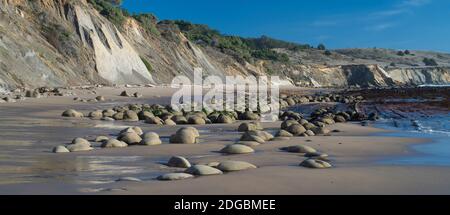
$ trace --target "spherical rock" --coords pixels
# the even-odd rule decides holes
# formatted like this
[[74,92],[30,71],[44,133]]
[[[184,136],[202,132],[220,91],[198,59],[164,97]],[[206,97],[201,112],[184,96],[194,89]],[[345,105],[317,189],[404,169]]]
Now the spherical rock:
[[242,123],[238,128],[238,131],[241,132],[252,131],[261,130],[263,129],[260,123],[258,122],[246,122]]
[[308,124],[303,125],[305,129],[310,130],[317,127],[317,126],[311,123],[306,123]]
[[283,121],[283,123],[281,125],[281,129],[287,130],[290,126],[295,124],[299,124],[299,122],[295,120],[285,120],[287,121]]
[[283,130],[278,131],[275,135],[277,137],[293,137],[294,135],[287,131],[282,129]]
[[80,118],[84,117],[83,113],[77,111],[73,109],[69,109],[69,110],[64,111],[62,114],[63,117],[67,117]]
[[136,132],[130,132],[126,133],[122,133],[119,137],[118,140],[122,141],[129,145],[137,145],[141,143],[142,139]]
[[307,130],[305,133],[306,135],[311,136],[315,136],[315,133],[311,130]]
[[205,119],[199,116],[191,116],[190,118],[189,116],[188,123],[188,124],[201,125],[207,124],[206,123]]
[[140,127],[136,126],[132,126],[134,127],[129,127],[125,129],[120,131],[120,134],[128,133],[133,132],[140,136],[141,135],[143,135],[143,131]]
[[229,124],[235,123],[234,122],[234,120],[229,116],[222,114],[220,115],[219,115],[216,121],[216,123]]
[[136,91],[133,95],[133,97],[137,98],[141,98],[143,95],[137,92]]
[[139,118],[136,112],[131,110],[128,110],[124,112],[123,120],[131,122],[134,122],[139,121]]
[[66,153],[70,152],[65,146],[61,145],[59,146],[57,146],[53,148],[52,152],[55,153]]
[[110,138],[106,136],[97,136],[95,140],[95,142],[103,142],[109,140]]
[[322,118],[321,121],[326,124],[329,125],[335,124],[335,121],[331,118],[325,117],[327,118]]
[[220,170],[224,172],[240,171],[242,170],[253,169],[257,168],[256,166],[247,162],[239,161],[223,161],[216,167]]
[[78,141],[80,142],[73,143],[65,147],[71,152],[89,151],[93,150],[93,149],[88,141],[86,144],[84,141]]
[[346,121],[345,117],[341,115],[338,115],[334,117],[334,121],[338,123],[345,123]]
[[122,91],[120,94],[120,96],[127,97],[131,97],[131,95],[126,91]]
[[331,168],[332,166],[332,165],[325,161],[318,159],[313,159],[311,158],[306,160],[301,163],[300,162],[300,166],[306,167],[309,168],[314,168],[318,169]]
[[109,139],[105,141],[104,141],[101,146],[103,148],[123,148],[128,146],[128,144],[122,141],[121,141],[114,139]]
[[194,176],[190,174],[184,173],[170,173],[162,175],[158,177],[157,176],[157,180],[164,181],[169,181],[180,180],[194,178]]
[[87,140],[83,138],[77,138],[73,139],[71,144],[77,144],[91,146],[90,142]]
[[95,99],[98,101],[105,101],[105,97],[103,96],[97,96]]
[[145,123],[150,124],[159,125],[163,125],[163,123],[162,119],[161,119],[158,117],[148,117],[150,118],[146,118]]
[[330,133],[330,130],[326,128],[322,127],[315,127],[317,128],[313,128],[312,131],[315,133],[313,134],[320,135],[325,135]]
[[140,111],[138,114],[139,120],[146,120],[148,118],[155,117],[153,113],[148,111]]
[[118,112],[114,114],[112,118],[116,120],[123,120],[124,116],[124,112]]
[[191,165],[189,161],[185,158],[180,156],[174,156],[170,158],[167,165],[170,167],[184,168],[188,168],[192,166]]
[[111,117],[111,119],[116,112],[115,111],[111,109],[108,109],[103,111],[103,116],[106,117]]
[[250,147],[245,145],[239,144],[231,144],[233,145],[228,145],[219,151],[222,153],[227,154],[247,154],[252,153],[255,151]]
[[165,121],[164,119],[164,124],[168,126],[173,126],[177,125],[174,121],[170,119],[166,119]]
[[193,175],[200,176],[217,175],[223,174],[224,173],[220,170],[209,166],[203,165],[195,165],[185,170],[185,174],[186,173]]
[[294,124],[290,126],[287,129],[287,131],[295,136],[298,136],[306,132],[305,126],[304,128],[302,125],[298,124]]
[[294,146],[284,147],[280,149],[287,152],[296,153],[312,153],[317,152],[314,148],[304,145],[296,145]]
[[97,110],[97,111],[90,112],[88,115],[91,119],[98,120],[102,118],[103,118],[103,112],[101,110]]
[[181,115],[176,115],[171,118],[176,124],[187,124],[188,122],[188,120],[186,119],[187,118]]
[[162,142],[158,134],[154,132],[148,132],[144,134],[143,133],[142,138],[141,145],[158,145],[162,144]]
[[197,139],[199,136],[198,130],[192,127],[188,127],[186,128],[182,128],[178,130],[175,134],[170,137],[170,143],[181,144],[193,144],[197,143]]
[[259,115],[250,111],[247,111],[242,114],[241,115],[241,119],[244,120],[258,120],[260,119]]

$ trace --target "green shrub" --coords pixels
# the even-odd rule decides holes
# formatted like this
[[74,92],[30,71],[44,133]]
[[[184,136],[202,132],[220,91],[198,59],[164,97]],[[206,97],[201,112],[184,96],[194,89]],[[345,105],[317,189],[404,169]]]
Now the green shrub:
[[138,21],[141,25],[147,32],[152,34],[155,35],[160,35],[160,33],[156,26],[157,22],[157,18],[152,14],[140,14],[136,15],[133,15],[133,18]]
[[423,62],[426,66],[438,66],[438,63],[434,60],[436,59],[430,58],[425,58],[424,57]]
[[319,44],[317,47],[318,50],[326,50],[326,48],[324,44]]
[[270,38],[266,36],[263,36],[259,38],[244,38],[237,36],[233,36],[223,35],[218,31],[210,28],[206,25],[193,24],[189,22],[181,20],[177,20],[175,21],[165,21],[164,24],[171,22],[178,26],[179,30],[184,33],[189,40],[198,44],[214,47],[226,54],[233,56],[238,61],[242,63],[245,61],[251,62],[256,59],[270,60],[284,62],[289,62],[289,58],[287,54],[277,52],[272,49],[279,48],[283,48],[295,51],[309,48],[309,45],[302,45],[283,41]]
[[405,56],[405,53],[402,51],[398,51],[397,54],[399,56]]
[[145,65],[148,71],[151,73],[153,72],[153,69],[151,65],[145,58],[141,57],[140,57],[142,61]]
[[122,0],[88,0],[100,14],[104,16],[113,23],[116,27],[121,28],[126,19],[129,15],[129,13],[125,10],[120,7],[121,1]]

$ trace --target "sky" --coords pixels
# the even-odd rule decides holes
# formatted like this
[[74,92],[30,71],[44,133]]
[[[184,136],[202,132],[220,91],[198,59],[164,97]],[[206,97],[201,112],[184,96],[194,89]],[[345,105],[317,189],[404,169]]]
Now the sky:
[[169,19],[180,19],[200,24],[205,24],[225,34],[247,37],[257,37],[265,35],[279,39],[316,46],[321,43],[325,44],[328,49],[347,48],[371,48],[376,47],[383,48],[438,51],[445,52],[450,52],[450,0],[444,0],[289,0],[151,0],[124,0],[123,7],[134,13],[149,12],[155,14],[160,20]]

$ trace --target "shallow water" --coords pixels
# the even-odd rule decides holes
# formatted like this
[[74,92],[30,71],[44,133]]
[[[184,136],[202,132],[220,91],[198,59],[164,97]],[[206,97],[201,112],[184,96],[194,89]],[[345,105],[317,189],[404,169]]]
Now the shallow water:
[[392,133],[383,133],[382,136],[406,137],[415,138],[422,138],[429,139],[430,143],[415,145],[411,147],[417,152],[415,155],[410,155],[403,157],[397,157],[382,161],[379,163],[387,164],[410,165],[442,166],[450,166],[450,113],[448,114],[443,114],[426,117],[419,117],[413,120],[409,119],[395,120],[382,120],[376,123],[375,126],[396,131]]

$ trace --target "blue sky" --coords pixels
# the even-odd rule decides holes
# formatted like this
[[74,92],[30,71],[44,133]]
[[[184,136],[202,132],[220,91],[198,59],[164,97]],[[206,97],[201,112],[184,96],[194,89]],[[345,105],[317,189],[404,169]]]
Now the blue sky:
[[160,20],[167,19],[181,19],[197,23],[205,24],[226,34],[248,37],[257,37],[261,35],[265,35],[280,39],[301,43],[307,43],[315,46],[320,43],[324,43],[328,48],[377,47],[400,49],[427,50],[450,52],[450,1],[446,0],[308,0],[221,0],[124,0],[123,7],[134,13],[145,12],[154,13]]

